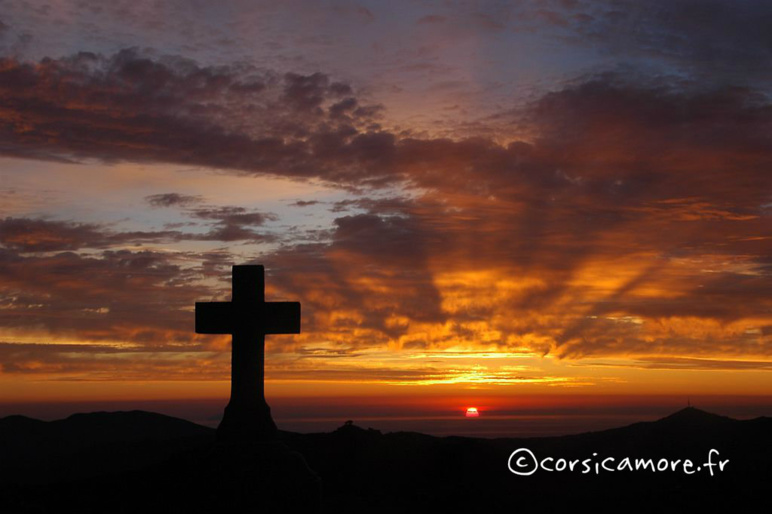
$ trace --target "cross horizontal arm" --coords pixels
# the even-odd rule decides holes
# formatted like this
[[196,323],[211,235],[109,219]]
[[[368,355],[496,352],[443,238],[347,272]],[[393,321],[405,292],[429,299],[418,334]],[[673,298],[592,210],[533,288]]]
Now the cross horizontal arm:
[[195,332],[201,334],[229,334],[233,332],[235,326],[232,314],[232,304],[229,302],[196,302],[195,307]]
[[271,302],[264,304],[263,333],[268,334],[300,334],[301,306],[300,302]]
[[231,334],[236,330],[250,326],[265,334],[300,334],[300,302],[272,302],[262,304],[258,310],[247,312],[234,308],[234,304],[230,302],[196,302],[195,315],[195,332],[202,334]]

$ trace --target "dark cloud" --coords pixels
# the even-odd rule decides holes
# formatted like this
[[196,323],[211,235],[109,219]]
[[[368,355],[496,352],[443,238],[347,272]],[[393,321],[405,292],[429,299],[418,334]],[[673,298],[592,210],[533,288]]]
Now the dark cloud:
[[21,252],[48,252],[74,250],[90,248],[102,249],[118,246],[139,246],[150,243],[160,244],[184,241],[213,241],[232,242],[236,241],[267,242],[276,240],[277,236],[254,230],[269,220],[276,220],[276,215],[257,212],[252,212],[240,207],[197,208],[189,214],[194,217],[212,222],[207,232],[184,232],[177,230],[143,231],[115,231],[104,225],[80,223],[69,221],[10,217],[0,220],[0,244],[6,248]]
[[79,249],[85,246],[104,246],[108,244],[105,237],[97,225],[22,218],[6,218],[0,222],[0,243],[10,249],[22,251],[55,251]]
[[197,270],[182,268],[176,260],[177,255],[150,251],[104,251],[100,254],[85,256],[64,252],[48,256],[23,256],[8,250],[0,250],[0,292],[5,303],[0,312],[0,324],[8,330],[23,329],[46,335],[53,334],[58,338],[76,337],[88,341],[126,341],[152,347],[191,343],[196,337],[192,332],[192,313],[189,308],[198,299],[208,296],[208,289],[196,284]]
[[204,206],[192,208],[193,205],[199,205],[203,203],[203,199],[198,196],[183,195],[176,193],[168,193],[148,196],[146,200],[149,204],[158,207],[180,207],[185,208],[185,213],[191,217],[214,222],[209,232],[202,235],[187,234],[187,235],[179,234],[179,239],[191,239],[221,241],[225,242],[240,241],[267,242],[277,239],[273,235],[255,232],[252,228],[264,225],[268,221],[275,221],[279,218],[274,214],[248,210],[242,207],[229,206],[221,207]]
[[268,220],[274,221],[278,219],[274,214],[258,212],[250,212],[241,207],[221,207],[217,208],[198,208],[190,211],[191,215],[201,219],[215,221],[212,228],[206,235],[199,237],[204,240],[211,240],[228,242],[248,240],[254,242],[267,242],[275,240],[276,236],[269,234],[255,232],[251,227],[261,226]]
[[163,194],[157,194],[148,196],[144,199],[152,206],[157,207],[167,207],[178,206],[187,207],[201,202],[204,200],[199,196],[189,195],[185,195],[177,193],[165,193]]
[[66,221],[8,217],[0,221],[0,243],[7,248],[23,252],[44,252],[74,250],[85,248],[106,248],[111,246],[128,244],[139,245],[152,242],[167,242],[180,240],[184,238],[182,233],[175,231],[166,231],[150,232],[146,231],[112,232],[97,224],[89,224]]
[[[291,73],[279,76],[242,66],[203,67],[180,57],[149,58],[133,48],[108,57],[84,52],[71,57],[28,63],[5,57],[0,64],[0,98],[4,111],[4,123],[0,131],[4,143],[0,149],[4,155],[42,159],[69,160],[89,157],[112,161],[122,160],[182,163],[253,172],[279,173],[300,176],[318,175],[331,180],[356,180],[355,155],[376,135],[358,134],[356,127],[370,125],[378,110],[364,106],[353,107],[352,100],[341,101],[353,93],[348,85],[333,81],[321,73],[306,76]],[[314,160],[312,138],[323,138],[326,134],[339,139],[339,150],[347,150],[335,161],[318,168],[322,160]]]
[[[318,72],[308,76],[292,73],[284,74],[284,83],[283,100],[292,108],[304,112],[312,112],[320,116],[324,114],[322,106],[331,93],[333,97],[352,93],[350,88],[347,84],[336,83],[332,86],[327,75]],[[349,102],[353,101],[355,106],[356,101],[352,98]]]
[[[7,79],[0,91],[7,106],[5,154],[56,158],[95,157],[110,160],[147,160],[229,168],[237,172],[257,172],[323,178],[347,186],[381,187],[398,181],[445,190],[454,187],[480,193],[502,186],[504,193],[519,184],[559,193],[577,186],[612,189],[619,197],[638,191],[654,191],[653,185],[669,186],[654,169],[633,169],[632,164],[640,155],[644,161],[654,152],[669,151],[718,153],[719,158],[740,152],[765,159],[769,143],[769,108],[764,96],[746,88],[723,88],[693,92],[658,83],[635,85],[616,75],[603,75],[546,96],[529,111],[539,135],[538,144],[516,143],[505,148],[486,139],[455,140],[410,138],[364,126],[357,114],[361,109],[345,88],[321,74],[306,76],[291,74],[265,81],[269,86],[257,92],[232,92],[232,85],[250,81],[248,71],[235,68],[202,68],[181,59],[152,60],[132,51],[123,51],[108,59],[88,54],[32,65],[7,60],[2,72]],[[613,183],[596,176],[615,167],[603,165],[624,153],[627,160]],[[598,141],[604,142],[591,171],[589,150],[597,151]],[[52,90],[51,83],[67,83],[67,87]]]
[[208,220],[214,220],[222,224],[239,226],[250,225],[263,225],[266,221],[279,219],[275,215],[258,212],[250,212],[241,207],[218,207],[216,208],[200,208],[194,209],[190,212],[195,217]]
[[[748,88],[731,86],[708,89],[685,87],[663,80],[631,80],[619,74],[605,73],[594,77],[554,93],[547,94],[532,107],[531,119],[540,129],[540,143],[550,145],[547,150],[557,150],[558,144],[569,149],[581,145],[591,146],[593,139],[612,151],[614,145],[620,145],[620,149],[630,153],[629,160],[642,158],[654,151],[691,151],[750,154],[766,159],[770,144],[769,128],[770,120],[770,104],[767,96]],[[606,170],[598,166],[599,171]]]

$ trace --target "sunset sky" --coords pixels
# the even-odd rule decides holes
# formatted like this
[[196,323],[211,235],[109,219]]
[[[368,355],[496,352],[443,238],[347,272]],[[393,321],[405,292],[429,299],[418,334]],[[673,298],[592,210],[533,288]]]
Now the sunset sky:
[[194,302],[229,300],[231,264],[265,264],[267,299],[302,302],[302,335],[267,337],[266,392],[277,417],[330,412],[346,417],[383,413],[405,416],[463,415],[468,406],[478,406],[481,416],[558,409],[685,404],[688,398],[726,407],[745,405],[745,415],[772,414],[772,3],[761,0],[600,0],[331,2],[4,0],[0,12],[0,399],[2,413],[25,412],[34,405],[205,401],[219,413],[229,394],[230,337],[194,334]]

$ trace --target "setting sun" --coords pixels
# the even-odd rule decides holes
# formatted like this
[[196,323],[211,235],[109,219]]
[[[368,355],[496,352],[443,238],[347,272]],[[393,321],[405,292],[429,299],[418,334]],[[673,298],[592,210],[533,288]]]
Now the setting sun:
[[468,407],[470,408],[467,408],[465,416],[468,417],[479,417],[479,413],[477,408],[473,407]]

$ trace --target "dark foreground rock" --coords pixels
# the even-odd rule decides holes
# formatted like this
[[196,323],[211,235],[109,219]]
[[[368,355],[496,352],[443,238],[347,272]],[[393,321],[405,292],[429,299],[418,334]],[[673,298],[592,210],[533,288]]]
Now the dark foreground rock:
[[[50,423],[19,417],[0,419],[0,513],[91,512],[315,512],[321,499],[322,513],[434,512],[568,512],[584,507],[625,512],[736,512],[743,508],[768,504],[767,488],[772,476],[772,418],[739,421],[688,408],[661,420],[605,431],[563,437],[516,439],[439,438],[415,433],[385,433],[348,424],[331,433],[309,434],[280,433],[281,443],[250,447],[216,445],[214,430],[152,413],[97,413]],[[510,455],[525,447],[539,460],[549,457],[547,468],[560,468],[560,458],[567,464],[564,471],[539,470],[529,476],[516,475],[507,467]],[[633,463],[650,459],[655,468],[661,459],[668,459],[668,471],[615,469],[627,456]],[[722,472],[715,465],[712,476],[705,465],[712,449],[712,463],[728,459]],[[602,470],[600,463],[609,456],[615,460],[606,462],[614,471]],[[692,474],[684,471],[684,460],[693,461]],[[95,434],[93,440],[84,439],[83,434]],[[574,471],[567,470],[573,460]]]

